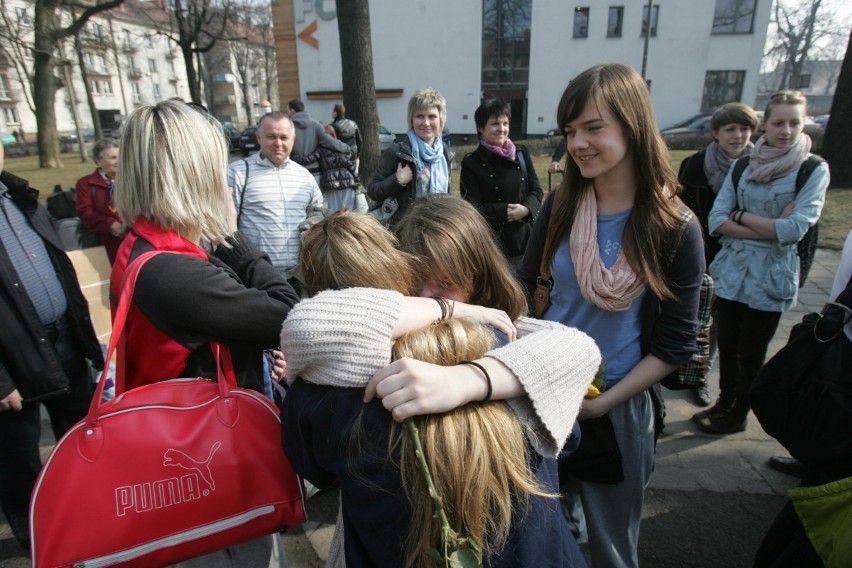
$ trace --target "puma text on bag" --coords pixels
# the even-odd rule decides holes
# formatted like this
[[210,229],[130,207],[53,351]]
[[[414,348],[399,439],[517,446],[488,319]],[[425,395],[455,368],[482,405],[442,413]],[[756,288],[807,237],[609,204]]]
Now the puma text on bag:
[[[229,351],[213,343],[213,352],[220,361],[217,382],[199,378],[183,378],[149,384],[120,394],[112,401],[100,402],[105,381],[101,380],[86,418],[73,427],[58,442],[40,474],[32,496],[30,517],[32,565],[37,568],[118,566],[127,567],[166,566],[262,536],[305,521],[304,504],[299,482],[281,448],[280,411],[260,393],[236,387]],[[108,352],[108,361],[120,341],[136,277],[143,263],[156,252],[143,255],[127,268]],[[117,362],[117,385],[123,385],[124,367],[120,356]]]

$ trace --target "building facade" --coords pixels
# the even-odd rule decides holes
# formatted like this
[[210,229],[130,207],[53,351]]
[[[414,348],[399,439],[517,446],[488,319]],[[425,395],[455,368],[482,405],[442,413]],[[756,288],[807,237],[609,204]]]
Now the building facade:
[[[770,18],[771,0],[655,0],[649,13],[647,1],[584,0],[573,3],[555,0],[510,0],[403,2],[392,0],[370,0],[373,64],[380,122],[397,134],[406,131],[406,102],[417,88],[432,87],[440,91],[448,100],[448,126],[455,135],[476,135],[473,113],[483,97],[496,96],[511,102],[513,110],[512,136],[543,135],[555,128],[555,110],[560,96],[570,79],[593,64],[619,62],[646,71],[660,128],[728,101],[755,102],[762,54]],[[334,1],[328,0],[273,0],[280,99],[303,98],[309,113],[326,123],[333,104],[341,101],[341,58]],[[650,35],[646,47],[644,30],[650,18]]]
[[[72,37],[58,46],[59,59],[67,64],[57,66],[55,72],[62,84],[55,98],[57,130],[61,135],[76,132],[76,120],[85,132],[94,127],[86,90],[88,86],[105,130],[111,127],[103,122],[110,118],[118,121],[139,105],[152,104],[170,98],[190,99],[185,63],[179,47],[164,33],[168,25],[167,1],[126,0],[123,5],[89,19],[79,36],[81,67]],[[211,114],[238,127],[254,124],[261,113],[267,111],[270,95],[277,106],[277,92],[271,31],[266,42],[264,34],[255,30],[247,30],[234,41],[219,41],[215,49],[196,58],[196,69],[200,68],[203,98]],[[32,74],[33,60],[31,54],[34,1],[29,0],[4,0],[2,23],[7,30],[0,34],[0,132],[23,132],[28,140],[35,140],[36,127],[31,85],[27,77]]]

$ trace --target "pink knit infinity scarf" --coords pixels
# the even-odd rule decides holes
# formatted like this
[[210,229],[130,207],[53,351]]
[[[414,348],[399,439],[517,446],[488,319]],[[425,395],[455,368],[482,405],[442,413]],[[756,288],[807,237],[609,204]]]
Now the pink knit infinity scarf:
[[579,206],[570,234],[570,251],[580,291],[587,301],[604,310],[614,312],[627,310],[644,289],[645,283],[638,277],[629,264],[622,250],[610,270],[605,267],[600,256],[597,238],[597,210],[595,193],[592,188],[588,188]]
[[799,168],[809,154],[812,144],[810,137],[805,134],[801,134],[794,145],[788,148],[778,148],[767,144],[765,135],[761,137],[755,145],[750,154],[749,169],[745,176],[746,180],[758,183],[767,183],[775,179],[782,177]]

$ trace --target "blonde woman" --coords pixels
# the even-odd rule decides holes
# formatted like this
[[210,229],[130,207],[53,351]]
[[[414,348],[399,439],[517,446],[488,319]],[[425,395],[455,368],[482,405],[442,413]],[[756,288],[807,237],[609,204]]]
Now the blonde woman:
[[[118,251],[111,278],[112,298],[119,298],[121,278],[129,263],[144,252],[155,250],[173,252],[152,258],[139,273],[125,330],[126,346],[121,354],[127,367],[126,389],[177,377],[216,376],[209,342],[217,341],[230,347],[239,385],[263,392],[262,351],[276,345],[280,323],[299,298],[263,252],[258,251],[236,228],[236,214],[226,179],[228,148],[220,125],[204,114],[178,101],[165,101],[153,106],[138,107],[127,119],[123,130],[114,199],[119,214],[130,229]],[[267,537],[184,563],[185,567],[267,566],[272,555],[273,537]]]
[[[285,400],[284,448],[296,469],[319,487],[338,479],[341,489],[342,550],[332,550],[328,565],[367,566],[420,566],[426,538],[435,546],[431,503],[423,498],[416,473],[406,465],[407,451],[395,446],[394,419],[451,410],[468,401],[481,401],[432,419],[442,426],[425,425],[426,432],[443,432],[447,435],[426,434],[427,446],[433,447],[433,474],[445,481],[444,496],[457,529],[473,533],[484,546],[486,562],[493,566],[581,566],[585,565],[555,499],[546,495],[556,490],[555,456],[571,428],[579,403],[600,362],[596,348],[583,334],[556,324],[528,321],[517,323],[521,338],[498,349],[469,348],[463,342],[480,332],[446,321],[423,333],[444,334],[444,356],[429,355],[433,363],[402,356],[391,365],[393,342],[436,321],[467,317],[494,326],[512,338],[514,327],[504,327],[501,311],[455,302],[402,296],[419,290],[419,259],[396,250],[394,238],[369,216],[340,211],[311,229],[305,240],[302,266],[312,291],[332,286],[296,307],[282,327],[282,347],[288,362],[288,378],[295,380]],[[523,380],[539,390],[541,382],[559,382],[564,395],[559,417],[543,424],[529,398],[512,400],[510,407],[489,401],[523,393]],[[418,401],[416,392],[433,388],[436,375],[449,395]],[[556,365],[558,349],[571,351],[575,365]],[[363,390],[372,376],[378,383],[379,401]],[[482,420],[480,410],[494,406],[500,418]],[[467,503],[460,494],[465,488],[477,497]],[[455,364],[464,356],[481,366]],[[426,374],[430,379],[421,383],[409,379]],[[554,441],[553,430],[565,433]],[[351,287],[366,284],[376,289]]]
[[395,142],[381,154],[368,187],[368,196],[378,203],[390,198],[395,198],[399,208],[390,221],[390,226],[394,226],[415,199],[424,195],[449,193],[451,189],[450,167],[451,160],[449,147],[443,143],[441,135],[447,119],[446,101],[442,95],[433,89],[422,89],[415,92],[409,101],[407,118],[409,129],[403,139]]

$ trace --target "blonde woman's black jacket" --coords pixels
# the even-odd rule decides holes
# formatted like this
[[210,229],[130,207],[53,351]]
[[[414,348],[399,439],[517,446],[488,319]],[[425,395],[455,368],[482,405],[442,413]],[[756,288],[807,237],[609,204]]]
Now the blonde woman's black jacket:
[[[391,220],[390,227],[394,227],[416,197],[416,183],[417,167],[407,137],[403,136],[404,140],[395,142],[382,153],[375,169],[368,187],[368,196],[378,203],[389,197],[397,197],[399,208]],[[403,186],[398,183],[396,177],[397,166],[400,162],[406,165],[411,169],[413,175],[411,181]],[[448,144],[443,144],[444,156],[447,161],[450,176],[447,193],[452,193],[452,167],[450,151]]]
[[[522,155],[528,175],[524,176],[519,160],[510,160],[498,155],[481,145],[475,151],[465,156],[461,164],[461,194],[464,199],[472,203],[483,215],[498,238],[505,255],[509,258],[517,257],[523,254],[530,236],[532,225],[541,207],[543,192],[526,147],[520,145],[516,148],[518,157]],[[508,203],[522,204],[529,209],[530,214],[520,222],[507,222]]]
[[[0,400],[17,388],[25,402],[31,402],[70,392],[69,381],[43,326],[3,246],[0,241],[0,321],[3,329],[0,335]],[[67,299],[66,316],[72,333],[77,342],[80,354],[91,361],[93,366],[99,369],[103,367],[103,355],[92,325],[87,302],[80,289],[74,268],[63,248],[59,237],[45,208],[38,203],[38,191],[28,187],[28,182],[5,171],[0,176],[0,180],[8,189],[11,200],[24,214],[42,239]]]

